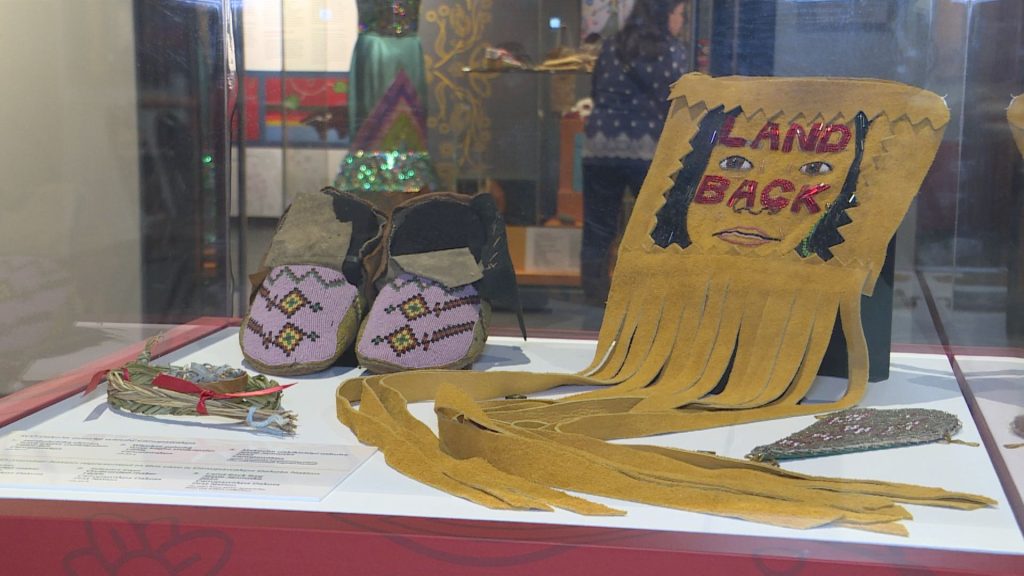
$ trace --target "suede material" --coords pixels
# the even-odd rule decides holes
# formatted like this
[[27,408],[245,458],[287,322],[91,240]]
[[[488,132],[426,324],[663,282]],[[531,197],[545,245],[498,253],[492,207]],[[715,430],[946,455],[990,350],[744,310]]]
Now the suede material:
[[360,410],[339,408],[339,418],[368,442],[381,448],[389,465],[406,474],[434,487],[466,498],[495,509],[517,509],[550,510],[555,507],[587,515],[623,515],[621,511],[566,494],[518,476],[504,473],[481,459],[458,459],[436,450],[436,438],[428,428],[409,414],[403,397],[386,387],[367,387],[358,394],[362,401]]
[[1024,155],[1024,99],[1019,95],[1012,99],[1007,111],[1007,118],[1016,144],[1021,154]]
[[447,195],[432,195],[418,198],[394,213],[390,241],[390,255],[395,256],[462,248],[468,248],[478,262],[486,239],[483,224],[467,203],[468,198],[463,199]]
[[375,263],[371,255],[380,244],[382,239],[385,219],[383,215],[361,199],[338,191],[332,191],[334,212],[341,219],[350,219],[352,227],[352,236],[343,266],[343,271],[349,282],[358,287],[363,286],[368,269],[375,269]]
[[[687,462],[675,462],[625,446],[612,445],[584,436],[542,431],[520,432],[492,419],[475,407],[470,400],[453,388],[447,388],[438,393],[439,426],[446,426],[449,433],[443,434],[445,450],[454,455],[478,453],[481,447],[466,445],[499,440],[507,449],[494,448],[494,452],[504,456],[489,460],[501,469],[520,470],[527,466],[533,472],[539,460],[548,460],[543,450],[553,450],[546,478],[552,484],[592,493],[630,493],[601,483],[605,475],[585,473],[587,466],[554,464],[563,459],[584,458],[591,462],[591,466],[613,466],[638,484],[653,480],[673,485],[670,491],[654,498],[664,498],[668,501],[681,495],[679,490],[700,483],[714,484],[723,500],[715,502],[715,492],[702,502],[713,514],[734,505],[737,511],[758,503],[757,498],[767,498],[797,502],[813,502],[820,499],[833,499],[835,510],[823,508],[826,520],[835,521],[840,510],[862,513],[884,510],[884,520],[906,519],[909,515],[885,499],[871,495],[845,494],[829,495],[825,497],[798,483],[762,482],[763,478],[779,476],[771,467],[739,469],[728,475],[694,466]],[[781,512],[786,517],[775,523],[793,521],[803,523],[807,519]],[[642,490],[635,491],[637,501],[643,501],[650,496],[645,485]],[[514,455],[515,445],[522,445],[522,451]],[[743,502],[744,495],[753,496],[753,501]]]
[[477,287],[482,297],[493,305],[516,313],[522,335],[526,339],[526,331],[522,316],[522,310],[517,287],[517,280],[513,264],[509,253],[508,242],[503,218],[492,194],[484,193],[472,196],[469,205],[484,227],[486,240],[481,250],[480,259],[483,270],[483,278],[478,282]]
[[[249,275],[251,291],[249,299],[251,303],[272,266],[278,264],[306,264],[321,261],[326,267],[343,271],[347,280],[356,287],[367,301],[372,300],[373,292],[371,282],[381,264],[382,248],[386,220],[384,215],[367,202],[351,194],[339,191],[330,186],[317,191],[301,192],[285,210],[278,223],[275,238],[284,230],[291,230],[285,235],[315,245],[308,253],[292,248],[288,249],[297,255],[293,262],[281,252],[275,252],[273,239],[256,272]],[[290,216],[296,203],[308,205],[306,212],[312,211],[312,220],[306,220],[297,210],[295,219]],[[331,241],[330,236],[344,232],[345,227],[349,229],[350,238],[346,241],[337,238]],[[321,220],[327,220],[326,232],[318,232]],[[337,249],[347,246],[345,252],[332,252],[325,248],[332,246]],[[277,246],[293,245],[292,241],[280,241]],[[334,224],[327,217],[334,214]]]
[[352,223],[348,221],[339,221],[335,215],[333,198],[327,194],[319,192],[299,194],[290,207],[288,217],[274,235],[265,260],[266,265],[271,268],[291,264],[315,264],[320,266],[340,268],[346,254],[348,253],[352,236]]
[[[860,320],[861,295],[871,292],[888,244],[933,159],[949,116],[943,100],[934,94],[898,83],[850,79],[713,78],[695,74],[684,76],[673,88],[672,106],[652,165],[624,236],[594,360],[576,375],[493,372],[474,374],[433,371],[352,379],[338,386],[338,417],[347,423],[359,418],[353,404],[370,393],[394,395],[408,401],[435,400],[439,438],[421,436],[418,446],[436,460],[484,461],[506,474],[555,488],[797,528],[833,525],[892,534],[907,534],[901,522],[910,516],[897,502],[971,509],[995,504],[987,497],[903,484],[806,476],[711,455],[641,446],[612,446],[603,440],[676,432],[832,411],[854,405],[864,396],[869,359]],[[849,382],[846,393],[834,403],[803,404],[828,344],[838,313],[847,343]],[[492,400],[565,385],[597,386],[596,390],[559,399]],[[449,492],[490,506],[479,492],[490,485],[486,477],[475,476],[445,487]],[[400,462],[402,473],[427,480],[432,473],[411,461]],[[406,418],[404,403],[389,407],[394,418]],[[790,150],[782,142],[791,131]],[[517,506],[502,498],[502,507]]]
[[[482,269],[483,277],[476,282],[476,287],[484,300],[516,313],[521,333],[526,337],[515,273],[509,253],[504,221],[493,197],[488,192],[470,196],[454,193],[428,193],[411,198],[394,207],[391,221],[385,235],[392,248],[390,256],[465,247],[469,248]],[[389,272],[389,260],[381,257],[386,246],[382,246],[374,259],[380,264],[375,270],[374,278],[378,287],[394,277]],[[406,219],[414,220],[413,226],[406,227]]]
[[456,288],[476,282],[484,276],[480,265],[474,257],[469,249],[464,247],[430,252],[392,256],[392,264],[396,266],[402,271],[439,282],[448,288]]

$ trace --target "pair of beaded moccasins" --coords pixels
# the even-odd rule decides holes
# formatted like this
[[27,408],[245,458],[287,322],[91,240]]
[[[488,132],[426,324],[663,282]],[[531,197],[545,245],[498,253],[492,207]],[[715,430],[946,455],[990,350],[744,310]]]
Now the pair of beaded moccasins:
[[302,375],[332,367],[353,344],[359,365],[378,373],[420,369],[459,369],[469,366],[483,351],[492,304],[512,309],[521,315],[514,271],[509,257],[504,225],[491,196],[437,193],[418,196],[394,209],[390,219],[364,200],[330,187],[298,195],[282,218],[259,271],[251,277],[250,309],[239,332],[243,356],[259,371],[276,375]]

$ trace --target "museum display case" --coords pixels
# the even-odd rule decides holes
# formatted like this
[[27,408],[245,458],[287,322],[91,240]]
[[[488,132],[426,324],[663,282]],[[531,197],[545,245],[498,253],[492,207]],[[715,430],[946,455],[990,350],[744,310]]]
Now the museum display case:
[[[0,4],[6,94],[0,150],[5,206],[0,279],[0,531],[12,543],[0,573],[35,574],[437,573],[1024,574],[1024,292],[1021,260],[1024,172],[1024,5],[1014,0],[123,0],[9,0]],[[582,243],[594,231],[595,177],[603,132],[594,121],[656,122],[654,139],[630,134],[644,185],[618,184],[599,266]],[[649,67],[672,61],[649,109],[634,100],[623,117],[606,114],[615,99],[651,78],[630,65],[606,88],[639,14],[659,14]]]

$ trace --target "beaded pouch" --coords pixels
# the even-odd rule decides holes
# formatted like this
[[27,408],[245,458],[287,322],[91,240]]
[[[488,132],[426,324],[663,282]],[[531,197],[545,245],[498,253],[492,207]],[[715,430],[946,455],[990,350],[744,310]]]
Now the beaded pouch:
[[[621,514],[602,504],[582,500],[561,490],[800,528],[830,525],[903,535],[908,514],[897,501],[944,506],[950,499],[967,508],[990,505],[990,498],[902,484],[802,476],[765,464],[655,446],[611,444],[605,441],[842,410],[860,402],[867,386],[868,355],[860,317],[861,295],[870,295],[883,263],[887,246],[934,159],[950,114],[937,94],[895,82],[862,79],[712,77],[689,73],[674,84],[666,125],[620,246],[609,298],[592,363],[577,374],[421,371],[347,380],[337,390],[338,417],[363,441],[379,447],[392,467],[440,489],[494,508],[549,509],[555,506],[587,514]],[[846,341],[849,381],[845,395],[831,403],[805,403],[838,318]],[[434,400],[438,437],[408,414],[405,402]],[[566,385],[590,386],[590,390],[560,398],[523,396]]]
[[913,445],[948,440],[961,429],[961,423],[955,415],[936,410],[924,409],[880,409],[854,408],[818,417],[818,421],[806,428],[774,443],[754,448],[747,457],[756,461],[773,461],[808,458]]

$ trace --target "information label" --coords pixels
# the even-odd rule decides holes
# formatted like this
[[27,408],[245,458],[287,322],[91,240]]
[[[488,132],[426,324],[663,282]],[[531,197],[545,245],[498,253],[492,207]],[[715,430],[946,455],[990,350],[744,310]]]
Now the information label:
[[0,439],[0,486],[88,491],[141,491],[165,494],[230,496],[281,499],[320,500],[375,452],[373,447],[320,444],[303,444],[290,442],[236,441],[189,438],[134,437],[103,434],[72,435],[14,432]]

